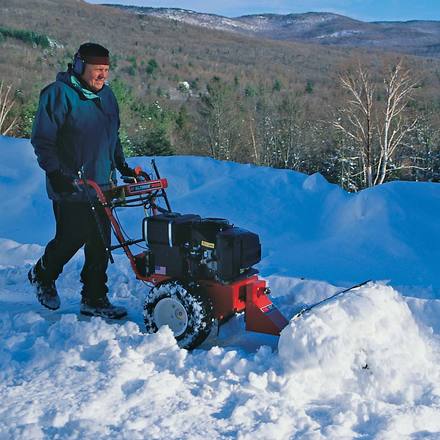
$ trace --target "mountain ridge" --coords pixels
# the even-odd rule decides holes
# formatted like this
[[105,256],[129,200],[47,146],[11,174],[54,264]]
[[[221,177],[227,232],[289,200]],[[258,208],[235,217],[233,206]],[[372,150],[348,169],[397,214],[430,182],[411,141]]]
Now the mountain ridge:
[[336,46],[361,47],[372,47],[389,51],[428,56],[440,57],[440,21],[419,20],[399,21],[380,21],[366,22],[342,15],[328,12],[316,12],[281,14],[268,13],[260,14],[249,14],[237,17],[227,17],[216,14],[206,13],[180,8],[160,8],[104,4],[103,6],[122,9],[141,15],[147,15],[181,22],[206,28],[277,40],[294,41]]

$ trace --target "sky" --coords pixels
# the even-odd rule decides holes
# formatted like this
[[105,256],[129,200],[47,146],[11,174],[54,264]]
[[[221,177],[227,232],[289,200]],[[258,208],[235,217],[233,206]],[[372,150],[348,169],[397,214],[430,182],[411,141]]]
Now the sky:
[[188,9],[200,12],[211,13],[231,17],[249,14],[272,13],[284,14],[293,13],[300,13],[312,11],[323,11],[337,13],[365,21],[385,21],[426,20],[440,20],[440,0],[314,0],[212,0],[208,2],[200,0],[185,0],[181,1],[169,0],[86,0],[90,3],[113,3],[131,5],[157,7],[172,7]]

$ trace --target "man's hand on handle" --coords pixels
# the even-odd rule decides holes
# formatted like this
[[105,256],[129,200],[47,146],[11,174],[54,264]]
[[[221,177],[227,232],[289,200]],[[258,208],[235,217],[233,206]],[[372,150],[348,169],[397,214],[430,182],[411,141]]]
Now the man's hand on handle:
[[144,180],[151,180],[149,175],[147,174],[149,173],[144,172],[140,166],[136,166],[138,167],[134,168],[129,167],[127,163],[125,163],[124,166],[119,169],[121,175],[124,182],[129,183],[133,181],[133,179],[146,181]]

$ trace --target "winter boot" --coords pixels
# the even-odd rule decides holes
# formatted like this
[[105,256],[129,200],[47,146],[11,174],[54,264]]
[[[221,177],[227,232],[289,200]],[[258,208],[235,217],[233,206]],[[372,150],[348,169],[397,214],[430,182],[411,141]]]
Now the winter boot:
[[39,260],[31,269],[28,274],[28,278],[32,286],[34,287],[36,296],[39,302],[45,307],[51,310],[57,310],[60,306],[60,300],[55,284],[54,280],[48,281],[44,280],[39,273],[42,269],[41,268],[41,260]]
[[81,301],[80,309],[80,313],[84,315],[91,316],[97,316],[109,319],[119,319],[123,318],[127,316],[127,311],[124,307],[116,306],[112,305],[106,296],[98,299],[88,299],[83,297]]

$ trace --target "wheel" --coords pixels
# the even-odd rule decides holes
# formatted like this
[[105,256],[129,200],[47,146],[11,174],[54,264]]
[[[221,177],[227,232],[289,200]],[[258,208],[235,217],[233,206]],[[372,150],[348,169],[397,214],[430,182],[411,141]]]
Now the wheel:
[[162,325],[168,325],[173,332],[176,339],[180,347],[188,349],[193,349],[202,343],[210,333],[214,321],[213,314],[213,309],[211,301],[202,294],[200,286],[195,283],[186,283],[174,280],[165,282],[156,286],[151,289],[146,298],[144,306],[144,322],[148,333],[155,333]]

